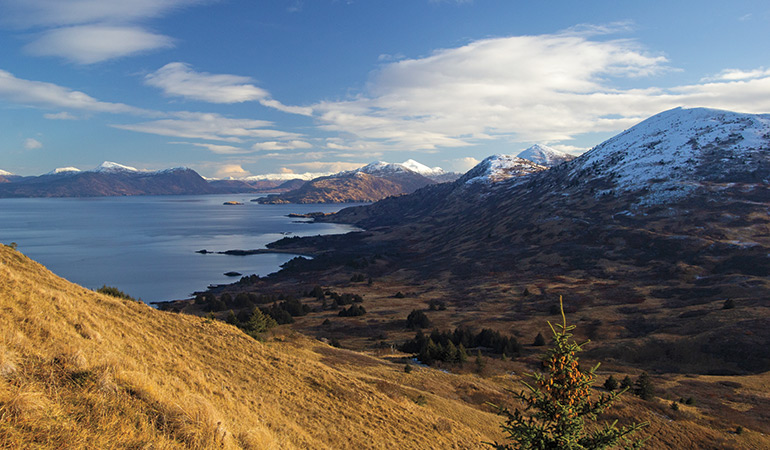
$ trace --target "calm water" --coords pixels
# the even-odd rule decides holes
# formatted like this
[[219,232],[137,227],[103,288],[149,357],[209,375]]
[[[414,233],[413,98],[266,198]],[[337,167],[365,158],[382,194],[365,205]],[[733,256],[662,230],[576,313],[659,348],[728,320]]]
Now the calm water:
[[[187,298],[192,292],[205,289],[209,284],[228,283],[238,279],[224,276],[224,272],[235,271],[245,275],[256,274],[263,276],[278,270],[279,266],[294,256],[274,254],[239,256],[196,254],[196,250],[222,251],[232,249],[255,249],[286,236],[345,233],[354,229],[348,225],[296,223],[297,219],[286,218],[288,213],[333,212],[350,205],[261,205],[249,202],[254,194],[202,196],[168,196],[43,199],[0,199],[0,243],[16,242],[21,252],[44,265],[58,275],[88,288],[95,289],[103,285],[114,286],[135,297],[148,302],[152,301]],[[244,206],[224,206],[223,202],[232,200],[243,202]]]

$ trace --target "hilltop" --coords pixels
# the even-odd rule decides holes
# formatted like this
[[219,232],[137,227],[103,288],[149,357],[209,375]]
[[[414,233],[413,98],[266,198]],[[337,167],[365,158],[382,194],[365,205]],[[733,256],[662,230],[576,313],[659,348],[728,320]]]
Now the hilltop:
[[517,157],[528,160],[540,165],[548,167],[553,167],[559,164],[575,159],[575,156],[555,149],[546,145],[536,144],[519,153]]

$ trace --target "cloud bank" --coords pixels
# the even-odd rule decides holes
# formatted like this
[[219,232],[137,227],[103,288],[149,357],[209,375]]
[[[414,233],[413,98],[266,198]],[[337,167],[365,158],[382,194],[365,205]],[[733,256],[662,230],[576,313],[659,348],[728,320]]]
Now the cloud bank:
[[620,131],[651,115],[678,106],[702,106],[757,113],[770,111],[770,70],[728,70],[700,84],[672,87],[620,88],[624,80],[633,79],[636,85],[672,69],[666,57],[646,51],[635,41],[626,39],[596,40],[608,30],[592,27],[571,29],[559,34],[509,37],[479,40],[460,47],[439,50],[424,58],[403,60],[385,65],[371,75],[366,91],[350,99],[321,102],[313,106],[323,129],[340,133],[349,142],[367,142],[373,147],[386,150],[431,150],[443,147],[462,147],[490,141],[555,143],[568,141],[584,133]]

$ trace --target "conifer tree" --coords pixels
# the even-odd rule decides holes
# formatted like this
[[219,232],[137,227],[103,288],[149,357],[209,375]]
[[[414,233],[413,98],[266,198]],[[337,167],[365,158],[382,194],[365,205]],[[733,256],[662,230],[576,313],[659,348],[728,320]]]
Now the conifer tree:
[[616,422],[586,429],[585,420],[595,421],[598,414],[602,413],[624,391],[607,393],[591,399],[591,388],[598,365],[585,372],[580,370],[577,353],[581,352],[583,344],[572,341],[570,331],[576,327],[567,325],[560,296],[560,303],[563,322],[555,327],[549,323],[555,340],[543,358],[547,373],[532,373],[533,385],[524,383],[526,389],[515,395],[526,404],[523,410],[516,409],[512,412],[505,408],[499,411],[507,418],[501,426],[512,444],[489,444],[498,449],[602,449],[620,446],[627,448],[641,448],[643,440],[631,440],[629,436],[648,423],[617,427]]

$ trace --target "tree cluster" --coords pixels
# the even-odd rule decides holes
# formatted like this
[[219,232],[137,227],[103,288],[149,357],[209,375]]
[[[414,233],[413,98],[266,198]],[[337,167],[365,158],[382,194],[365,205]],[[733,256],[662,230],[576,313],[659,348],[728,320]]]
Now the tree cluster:
[[270,316],[263,313],[258,307],[254,307],[250,312],[245,310],[240,312],[237,316],[231,309],[225,321],[236,326],[255,339],[260,339],[260,334],[277,325],[277,322]]
[[417,354],[420,361],[426,364],[431,364],[436,361],[455,362],[461,363],[466,361],[468,356],[466,349],[473,348],[483,348],[492,353],[510,356],[519,355],[522,348],[515,337],[505,336],[497,331],[489,329],[483,329],[477,333],[465,327],[458,327],[453,332],[433,330],[430,335],[426,335],[419,330],[414,338],[404,343],[401,348],[402,352]]
[[346,309],[344,308],[339,311],[338,315],[342,317],[348,317],[361,316],[367,313],[363,306],[357,304],[353,304],[353,305]]

